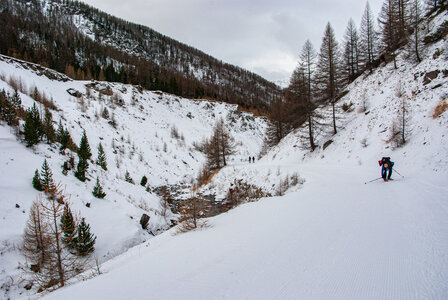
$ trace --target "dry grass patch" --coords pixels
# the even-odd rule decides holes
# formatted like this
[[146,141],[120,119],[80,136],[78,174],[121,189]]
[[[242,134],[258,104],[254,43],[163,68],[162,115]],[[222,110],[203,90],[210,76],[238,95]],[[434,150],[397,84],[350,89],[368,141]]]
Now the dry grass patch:
[[432,117],[435,119],[439,117],[441,115],[446,111],[448,110],[448,102],[447,104],[445,97],[441,98],[437,106],[435,108]]

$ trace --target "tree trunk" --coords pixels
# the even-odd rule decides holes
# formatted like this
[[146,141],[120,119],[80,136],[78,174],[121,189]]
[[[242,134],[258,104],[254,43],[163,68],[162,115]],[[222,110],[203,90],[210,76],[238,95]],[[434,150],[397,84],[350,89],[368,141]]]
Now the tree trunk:
[[312,120],[311,115],[309,115],[308,120],[308,127],[309,135],[309,139],[311,150],[312,151],[314,151],[315,147],[313,134],[312,127]]
[[333,128],[334,132],[333,132],[335,136],[337,133],[336,121],[335,110],[335,101],[332,101],[332,108],[333,112],[332,110],[333,116]]

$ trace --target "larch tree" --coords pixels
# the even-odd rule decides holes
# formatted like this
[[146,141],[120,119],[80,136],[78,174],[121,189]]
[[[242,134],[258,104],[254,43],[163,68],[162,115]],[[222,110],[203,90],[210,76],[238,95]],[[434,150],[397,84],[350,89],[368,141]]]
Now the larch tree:
[[309,143],[309,148],[312,152],[316,148],[315,139],[315,132],[318,115],[315,109],[316,107],[313,99],[314,95],[314,78],[313,78],[316,66],[316,54],[312,44],[308,39],[302,49],[300,56],[299,64],[294,71],[290,79],[290,83],[287,90],[286,96],[293,116],[292,117],[294,120],[290,123],[295,127],[301,125],[305,122],[308,129],[307,139]]
[[185,232],[199,228],[207,226],[207,222],[200,219],[206,215],[206,213],[210,208],[208,202],[201,198],[197,194],[197,188],[195,185],[192,189],[190,197],[186,199],[180,203],[179,211],[180,215],[179,221],[181,224],[178,228],[178,232]]
[[400,29],[400,16],[399,5],[398,1],[394,0],[385,0],[382,6],[379,16],[378,21],[381,27],[381,32],[382,50],[393,57],[394,63],[394,67],[397,68],[396,55],[396,51],[399,47],[401,38]]
[[[64,218],[67,217],[66,202],[63,192],[58,184],[52,194],[47,196],[48,199],[44,202],[40,196],[33,204],[30,211],[30,216],[25,229],[22,251],[27,259],[27,264],[26,273],[31,274],[31,280],[42,289],[52,289],[56,287],[64,286],[67,280],[80,273],[85,269],[87,261],[78,259],[79,258],[71,253],[65,246],[64,240],[68,237],[66,233],[73,229]],[[63,220],[63,224],[59,223]]]
[[324,101],[331,104],[332,108],[332,116],[333,134],[337,134],[335,102],[337,101],[337,96],[341,85],[340,56],[338,48],[338,43],[335,37],[335,35],[330,23],[329,22],[326,26],[323,37],[319,55],[319,59],[316,77],[317,81],[320,98]]
[[207,165],[210,170],[215,170],[227,165],[227,160],[230,155],[234,154],[235,150],[235,146],[234,139],[231,135],[228,129],[226,128],[224,120],[222,118],[217,121],[214,127],[212,136],[205,142],[204,149],[207,159]]
[[359,38],[357,30],[353,19],[350,19],[348,23],[344,37],[343,52],[343,66],[344,72],[345,82],[349,83],[353,81],[360,72],[359,53]]
[[40,273],[41,267],[49,262],[51,249],[49,226],[42,214],[40,200],[35,200],[32,204],[30,209],[29,216],[24,232],[22,248],[21,249],[27,261],[27,265],[29,266],[29,270],[33,276],[36,274]]
[[269,148],[278,144],[281,140],[284,137],[290,132],[292,128],[290,124],[290,117],[288,104],[285,99],[280,98],[276,98],[270,105],[269,121],[268,125],[266,129],[265,139],[264,144]]
[[217,123],[215,127],[215,132],[218,136],[218,138],[220,145],[220,155],[222,159],[223,165],[223,166],[227,166],[227,158],[235,153],[235,142],[233,137],[230,133],[230,132],[227,128],[223,118],[220,118]]
[[370,6],[368,1],[361,21],[360,35],[359,39],[360,47],[360,60],[362,64],[364,69],[372,70],[373,63],[376,57],[376,52],[377,36],[376,34],[374,17],[371,11]]
[[[58,284],[63,287],[67,278],[66,274],[64,256],[62,244],[61,244],[63,233],[60,228],[59,223],[60,218],[63,212],[63,205],[58,201],[52,200],[46,203],[41,202],[42,211],[48,222],[49,228],[49,235],[51,242],[52,247],[51,251],[50,262],[49,264],[45,265],[47,273],[52,277],[55,282],[54,284]],[[61,196],[59,191],[55,191],[53,196],[55,198]]]
[[448,1],[446,0],[425,0],[425,5],[428,13],[431,13],[437,11],[438,9],[442,9],[448,7]]
[[398,31],[400,35],[400,42],[401,42],[405,41],[408,34],[409,28],[409,16],[410,10],[409,12],[410,1],[412,0],[395,0],[397,1],[398,13]]
[[422,5],[420,0],[412,0],[410,7],[410,26],[413,33],[409,35],[409,39],[408,48],[410,53],[413,58],[419,63],[421,62],[421,55],[423,51],[423,34],[420,29],[420,22],[422,21],[423,13]]

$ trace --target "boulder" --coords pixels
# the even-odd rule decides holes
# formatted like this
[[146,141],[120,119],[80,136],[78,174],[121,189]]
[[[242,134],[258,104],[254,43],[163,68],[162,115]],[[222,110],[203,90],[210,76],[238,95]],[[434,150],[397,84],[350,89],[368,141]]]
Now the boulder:
[[148,214],[143,213],[140,220],[140,223],[143,229],[147,229],[148,224],[150,219],[150,216],[146,215]]

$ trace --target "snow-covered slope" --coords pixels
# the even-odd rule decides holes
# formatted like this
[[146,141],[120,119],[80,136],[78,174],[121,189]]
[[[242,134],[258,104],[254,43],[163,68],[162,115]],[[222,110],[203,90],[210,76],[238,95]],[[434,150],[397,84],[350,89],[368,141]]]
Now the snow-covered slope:
[[423,173],[424,177],[412,177],[390,183],[379,182],[369,185],[360,184],[358,179],[372,177],[372,170],[365,168],[341,168],[340,163],[314,163],[296,167],[309,180],[300,191],[281,197],[268,198],[255,203],[249,203],[209,220],[211,228],[173,236],[167,232],[103,265],[104,274],[85,282],[55,291],[44,299],[133,299],[137,298],[166,299],[447,299],[448,259],[446,252],[448,245],[448,206],[446,202],[447,189],[445,185],[447,177],[438,177],[430,172]]
[[[175,236],[169,231],[102,265],[105,274],[88,281],[61,289],[49,295],[47,299],[74,299],[83,298],[132,299],[141,297],[161,299],[448,299],[448,200],[447,111],[434,117],[434,111],[438,104],[446,102],[448,90],[446,71],[448,67],[446,54],[437,56],[437,49],[447,51],[446,40],[427,48],[426,59],[418,65],[406,61],[403,52],[398,56],[399,68],[394,69],[392,64],[383,65],[371,74],[362,76],[349,86],[349,93],[338,102],[339,132],[335,137],[324,133],[318,138],[320,146],[331,138],[333,142],[324,150],[322,146],[311,154],[304,150],[299,140],[300,130],[291,134],[266,156],[254,164],[240,163],[225,168],[212,179],[211,186],[226,188],[236,177],[269,188],[283,176],[296,172],[306,181],[302,188],[281,197],[266,198],[254,203],[249,203],[209,220],[211,227]],[[399,148],[390,142],[392,123],[400,118],[401,97],[407,100],[406,143]],[[380,176],[378,161],[383,156],[390,156],[395,163],[394,181],[386,182],[379,181],[367,182]],[[350,108],[346,113],[340,109],[345,102]],[[431,71],[438,71],[435,78],[429,80]],[[397,89],[401,84],[403,96],[398,96]]]
[[[85,129],[94,161],[97,156],[97,146],[101,142],[107,157],[107,172],[91,162],[86,183],[81,182],[73,176],[74,170],[69,171],[67,177],[62,174],[62,164],[72,155],[76,157],[76,153],[60,154],[58,147],[42,143],[30,150],[18,141],[12,129],[4,124],[0,124],[0,282],[2,288],[0,298],[12,296],[24,292],[18,264],[24,261],[19,252],[23,232],[31,203],[39,196],[30,183],[36,169],[40,170],[43,160],[47,159],[55,180],[63,186],[74,211],[79,211],[90,225],[97,238],[95,255],[103,262],[152,237],[149,232],[156,233],[168,229],[174,216],[170,212],[166,217],[161,216],[160,198],[153,192],[156,187],[169,184],[188,185],[195,179],[205,160],[204,155],[193,148],[193,142],[200,142],[211,135],[213,126],[219,118],[223,117],[237,143],[237,154],[230,159],[229,164],[239,162],[248,155],[259,151],[264,135],[266,120],[262,118],[255,118],[250,114],[238,111],[237,106],[202,100],[189,100],[158,92],[145,91],[135,86],[103,82],[75,81],[45,68],[0,55],[0,89],[12,93],[11,83],[16,84],[24,91],[37,89],[55,104],[58,110],[52,111],[55,130],[59,121],[68,129],[75,143],[78,144]],[[93,198],[92,191],[96,181],[98,177],[107,195],[104,199]],[[150,215],[148,231],[142,229],[139,223],[142,213]],[[30,107],[36,102],[24,93],[20,93],[23,106]],[[123,179],[127,170],[136,184],[129,184]],[[143,175],[148,178],[148,190],[139,184]],[[111,116],[107,119],[101,116],[105,107]],[[110,125],[115,119],[115,126]]]

